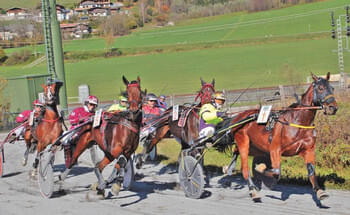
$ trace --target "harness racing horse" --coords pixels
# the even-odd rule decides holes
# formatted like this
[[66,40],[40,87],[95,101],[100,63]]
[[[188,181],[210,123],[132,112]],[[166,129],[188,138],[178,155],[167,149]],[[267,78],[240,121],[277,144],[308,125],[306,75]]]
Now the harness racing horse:
[[198,138],[199,128],[199,115],[198,115],[200,107],[203,105],[211,102],[214,94],[215,94],[215,80],[213,79],[211,83],[207,83],[200,78],[201,82],[201,89],[197,95],[195,101],[199,98],[201,99],[199,107],[198,105],[189,107],[187,106],[181,105],[178,107],[178,111],[179,119],[173,120],[173,107],[168,108],[163,114],[150,122],[149,124],[155,126],[156,130],[149,143],[144,146],[142,153],[137,155],[135,159],[136,161],[136,168],[141,168],[147,157],[147,153],[149,153],[158,142],[166,136],[169,131],[181,145],[183,150],[189,148],[191,143]]
[[[70,162],[66,170],[61,175],[59,180],[63,181],[70,170],[76,162],[79,156],[88,148],[97,143],[99,147],[104,153],[104,158],[95,164],[95,173],[99,182],[93,185],[92,184],[92,189],[97,189],[97,193],[102,195],[104,194],[104,190],[108,184],[113,183],[112,187],[112,191],[116,196],[119,193],[123,179],[125,166],[138,146],[139,140],[139,132],[141,125],[142,117],[141,110],[142,100],[144,92],[141,91],[139,76],[136,81],[129,82],[123,75],[123,80],[126,86],[126,89],[129,105],[128,111],[119,112],[106,116],[107,120],[103,119],[102,125],[96,128],[92,127],[92,123],[83,126]],[[105,167],[115,160],[117,160],[112,173],[106,182],[103,178],[102,172]]]
[[[280,175],[280,170],[281,156],[289,156],[300,155],[304,160],[307,168],[309,180],[318,199],[322,200],[328,197],[328,194],[319,187],[316,177],[315,166],[315,161],[316,135],[313,124],[317,109],[323,109],[325,114],[330,115],[334,115],[338,107],[333,92],[333,88],[328,81],[331,73],[327,73],[326,79],[318,77],[312,74],[313,82],[302,96],[301,101],[280,112],[272,112],[272,121],[268,122],[274,124],[270,128],[265,124],[258,124],[255,120],[234,128],[231,130],[231,134],[234,138],[238,148],[241,159],[241,166],[244,179],[247,180],[250,194],[254,200],[259,199],[257,189],[252,180],[249,173],[248,160],[248,155],[264,157],[272,162],[265,165],[253,165],[253,169],[272,179],[279,179]],[[249,110],[240,113],[234,118],[233,123],[237,122],[251,116],[257,116],[258,110]]]
[[[31,142],[32,137],[38,141],[37,147],[37,155],[33,164],[32,176],[35,176],[39,161],[39,156],[42,151],[49,145],[54,143],[57,138],[62,134],[63,130],[62,128],[63,120],[57,108],[57,106],[59,99],[59,89],[64,83],[60,81],[56,81],[53,83],[49,83],[46,85],[41,85],[44,89],[45,107],[45,111],[40,119],[38,119],[38,123],[35,127],[31,127],[30,134],[27,131],[25,135],[26,142],[28,145],[27,141]],[[27,145],[27,148],[31,146]]]

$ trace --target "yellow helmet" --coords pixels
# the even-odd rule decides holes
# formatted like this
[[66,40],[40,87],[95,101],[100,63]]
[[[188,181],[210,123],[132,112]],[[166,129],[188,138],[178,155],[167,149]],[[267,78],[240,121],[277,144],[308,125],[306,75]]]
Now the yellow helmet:
[[128,102],[128,99],[127,98],[123,96],[119,96],[119,100],[124,102]]
[[219,93],[219,92],[215,94],[215,99],[222,100],[224,100],[225,102],[226,99],[224,94],[223,93]]

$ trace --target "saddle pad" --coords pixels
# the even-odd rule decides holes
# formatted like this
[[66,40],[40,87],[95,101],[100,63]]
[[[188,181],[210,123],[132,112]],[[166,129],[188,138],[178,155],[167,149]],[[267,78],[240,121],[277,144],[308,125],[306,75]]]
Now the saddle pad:
[[185,109],[184,111],[182,111],[178,122],[178,126],[180,127],[184,127],[186,124],[187,119],[190,112],[191,112],[193,108],[189,108]]

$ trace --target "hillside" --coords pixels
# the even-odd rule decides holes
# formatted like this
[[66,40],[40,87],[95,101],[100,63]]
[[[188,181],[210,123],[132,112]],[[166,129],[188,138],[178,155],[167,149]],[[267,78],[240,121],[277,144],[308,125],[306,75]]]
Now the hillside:
[[[88,83],[91,87],[91,92],[99,96],[104,100],[109,99],[114,99],[123,85],[120,77],[124,74],[130,79],[140,75],[142,82],[142,86],[156,93],[174,94],[195,92],[199,86],[199,77],[209,80],[216,77],[217,89],[230,89],[245,88],[258,79],[263,80],[256,83],[253,87],[259,87],[283,84],[291,84],[296,81],[305,81],[307,76],[312,72],[319,75],[323,75],[327,72],[338,73],[337,53],[333,51],[337,46],[337,41],[330,38],[330,11],[335,11],[337,15],[344,12],[344,6],[349,2],[346,0],[331,0],[317,3],[300,5],[282,9],[248,14],[242,13],[184,21],[173,27],[168,27],[136,32],[128,36],[117,38],[113,46],[125,51],[132,49],[145,50],[152,46],[158,51],[147,53],[142,53],[115,58],[98,58],[81,61],[77,60],[66,61],[65,65],[68,90],[68,95],[72,97],[77,95],[77,85]],[[64,51],[70,52],[98,50],[102,51],[106,48],[103,38],[92,38],[94,39],[69,41],[64,43]],[[20,75],[46,73],[46,65],[42,64],[32,68],[24,69],[20,66],[10,67],[0,67],[0,74],[7,77]],[[349,58],[349,52],[344,52],[344,58],[346,63]],[[350,72],[349,66],[345,63],[345,71]],[[36,48],[43,51],[43,45]],[[11,49],[8,53],[19,49]]]

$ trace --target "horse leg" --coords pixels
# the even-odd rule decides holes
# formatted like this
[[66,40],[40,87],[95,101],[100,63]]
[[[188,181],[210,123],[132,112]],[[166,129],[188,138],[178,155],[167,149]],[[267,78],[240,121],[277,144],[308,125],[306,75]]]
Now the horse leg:
[[250,141],[248,135],[243,131],[238,131],[235,136],[235,140],[236,140],[239,152],[241,156],[241,167],[244,179],[247,181],[248,186],[249,190],[249,194],[252,198],[255,202],[256,201],[260,200],[260,196],[258,194],[258,189],[254,184],[250,176],[249,171],[248,161],[249,147],[249,143]]
[[105,195],[104,194],[104,189],[105,189],[107,184],[102,175],[102,172],[105,167],[111,162],[107,156],[105,156],[101,161],[97,163],[94,169],[95,174],[98,180],[97,184],[93,184],[91,188],[94,190],[95,189],[97,190],[97,194]]
[[[281,157],[281,143],[280,139],[276,138],[272,142],[270,146],[270,156],[272,169],[266,169],[266,165],[265,164],[265,168],[263,171],[264,176],[273,177],[277,180],[279,180],[281,171],[280,169]],[[256,170],[259,171],[259,167],[257,167]]]
[[30,145],[29,148],[27,144],[26,150],[24,154],[24,156],[22,162],[22,166],[26,166],[28,159],[29,152],[30,148]]
[[37,153],[35,157],[35,159],[33,163],[33,169],[31,171],[31,176],[34,177],[35,177],[37,173],[37,169],[39,162],[39,158],[40,154],[43,150],[42,142],[38,142],[37,149]]
[[323,200],[329,197],[329,194],[328,194],[323,190],[319,187],[317,180],[315,169],[315,145],[310,149],[308,149],[300,154],[303,158],[305,162],[308,173],[308,176],[311,183],[313,189],[316,194],[318,200]]
[[124,176],[124,169],[127,163],[127,159],[126,158],[122,153],[122,148],[120,147],[115,147],[117,148],[113,149],[111,153],[113,157],[118,158],[118,159],[117,163],[116,163],[113,171],[115,175],[111,175],[109,179],[112,181],[115,181],[115,183],[113,183],[111,190],[114,195],[118,195],[120,191],[122,182],[123,182]]
[[137,155],[136,158],[136,168],[139,169],[140,169],[145,162],[148,156],[148,154],[155,146],[167,133],[169,129],[169,126],[165,126],[161,128],[158,128],[156,131],[155,137],[151,139],[151,143],[144,146],[143,149],[142,153]]
[[234,152],[233,157],[229,165],[227,166],[223,166],[222,170],[224,174],[232,175],[233,170],[236,168],[236,163],[239,153],[238,149],[236,146]]

